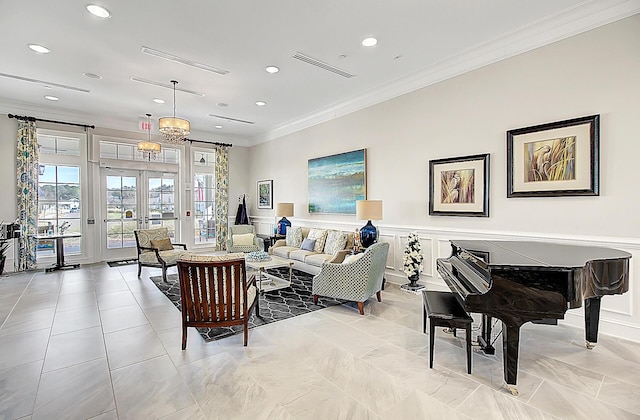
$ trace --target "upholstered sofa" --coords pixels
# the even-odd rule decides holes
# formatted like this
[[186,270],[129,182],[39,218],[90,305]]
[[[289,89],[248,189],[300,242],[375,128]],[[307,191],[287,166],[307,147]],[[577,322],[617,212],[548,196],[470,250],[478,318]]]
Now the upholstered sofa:
[[[275,242],[275,244],[269,248],[269,253],[273,255],[291,260],[294,268],[312,274],[319,273],[324,262],[341,263],[350,252],[353,247],[353,243],[354,233],[330,229],[302,227],[287,227],[287,239],[281,239]],[[306,240],[307,247],[314,239],[313,248],[305,249],[301,249]]]

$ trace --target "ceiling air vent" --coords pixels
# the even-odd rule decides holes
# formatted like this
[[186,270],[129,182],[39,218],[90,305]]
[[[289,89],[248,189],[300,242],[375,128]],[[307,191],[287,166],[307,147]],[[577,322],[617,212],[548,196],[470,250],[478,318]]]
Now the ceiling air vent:
[[209,114],[209,116],[230,121],[248,124],[254,124],[254,122],[245,120],[238,119],[220,115],[213,114]]
[[2,73],[0,73],[0,77],[5,77],[23,81],[28,82],[40,84],[44,86],[48,86],[80,92],[89,94],[90,90],[85,89],[67,85],[60,84],[52,82],[35,79],[28,78],[20,76]]
[[346,71],[330,65],[306,55],[300,52],[296,52],[292,57],[296,59],[315,66],[320,68],[337,74],[346,78],[350,78],[355,76],[355,74],[350,73]]
[[[151,85],[156,86],[162,87],[173,90],[174,86],[171,84],[155,81],[134,76],[132,76],[130,80]],[[205,97],[205,94],[201,92],[185,89],[179,87],[175,87],[175,90],[178,91],[201,97]]]
[[221,69],[181,57],[168,53],[157,50],[145,46],[141,46],[141,51],[146,54],[159,58],[178,63],[203,70],[211,72],[222,75],[225,75],[229,73],[229,71]]

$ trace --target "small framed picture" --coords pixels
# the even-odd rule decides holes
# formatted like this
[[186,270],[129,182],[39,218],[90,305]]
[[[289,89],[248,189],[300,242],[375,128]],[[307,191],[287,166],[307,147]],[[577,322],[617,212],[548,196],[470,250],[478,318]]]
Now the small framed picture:
[[257,198],[258,196],[257,205],[257,209],[273,209],[273,180],[263,180],[257,182]]
[[584,117],[507,131],[507,197],[543,197],[558,196],[599,195],[599,115]]
[[469,156],[433,160],[429,160],[429,215],[489,217],[489,153]]

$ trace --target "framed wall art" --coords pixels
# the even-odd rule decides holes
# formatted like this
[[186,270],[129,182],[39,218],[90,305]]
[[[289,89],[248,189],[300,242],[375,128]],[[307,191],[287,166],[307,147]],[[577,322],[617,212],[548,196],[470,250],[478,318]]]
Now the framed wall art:
[[356,200],[366,200],[366,148],[349,152],[308,160],[308,190],[309,198],[308,207],[309,213],[333,213],[356,214]]
[[257,209],[273,209],[273,180],[263,180],[257,182],[257,194],[258,200]]
[[489,153],[469,156],[433,160],[429,160],[429,215],[489,217]]
[[599,195],[599,114],[584,117],[507,131],[507,197],[519,197]]

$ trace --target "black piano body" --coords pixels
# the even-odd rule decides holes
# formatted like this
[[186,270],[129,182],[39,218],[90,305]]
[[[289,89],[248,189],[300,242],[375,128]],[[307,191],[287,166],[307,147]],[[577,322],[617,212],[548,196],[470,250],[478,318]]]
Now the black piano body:
[[516,388],[520,328],[525,322],[563,319],[567,309],[580,307],[585,301],[585,333],[587,348],[593,348],[597,340],[601,296],[628,292],[629,283],[629,261],[632,255],[620,250],[598,247],[576,246],[541,242],[513,241],[451,240],[452,254],[449,258],[437,259],[437,269],[451,290],[468,312],[483,314],[483,328],[478,340],[487,353],[492,353],[490,318],[494,317],[502,320],[502,332],[505,382],[512,393],[517,394]]

